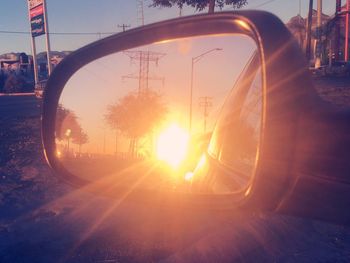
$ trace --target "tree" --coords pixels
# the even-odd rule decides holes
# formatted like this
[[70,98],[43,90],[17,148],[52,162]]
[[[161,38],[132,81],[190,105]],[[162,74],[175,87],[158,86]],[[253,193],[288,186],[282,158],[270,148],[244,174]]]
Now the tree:
[[297,40],[301,48],[304,48],[304,43],[306,36],[306,21],[299,15],[296,16],[290,19],[286,25],[287,27],[293,35]]
[[16,75],[12,73],[7,78],[4,85],[4,91],[7,93],[12,93],[24,91],[26,87],[26,83],[24,78],[22,76],[18,75]]
[[56,120],[56,135],[57,139],[61,141],[63,140],[67,140],[67,149],[69,152],[69,142],[71,141],[75,144],[79,145],[79,153],[81,150],[81,145],[88,143],[88,136],[83,130],[81,126],[75,113],[61,105],[59,105],[57,109]]
[[4,90],[4,86],[6,78],[4,73],[3,72],[1,68],[0,71],[0,92],[3,92]]
[[220,8],[221,10],[225,5],[229,5],[231,6],[235,9],[241,8],[242,6],[246,5],[247,1],[248,0],[152,0],[153,3],[150,5],[153,7],[170,7],[177,6],[181,8],[185,5],[190,6],[194,8],[196,8],[196,10],[200,11],[208,7],[208,13],[213,13],[215,8],[215,6]]
[[59,105],[57,109],[56,120],[56,135],[57,139],[62,140],[66,139],[67,138],[69,132],[69,136],[71,137],[73,132],[76,133],[81,128],[77,120],[75,113],[61,105]]
[[123,97],[118,102],[107,107],[107,112],[105,116],[105,119],[108,125],[113,129],[118,130],[124,135],[130,139],[130,146],[129,151],[132,156],[134,156],[138,139],[152,133],[157,126],[161,123],[167,113],[167,109],[164,103],[163,103],[161,95],[154,91],[150,90],[140,93],[141,94],[130,93]]
[[79,147],[79,155],[81,152],[81,148],[84,144],[88,143],[88,137],[86,133],[85,133],[81,127],[80,128],[80,129],[73,133],[72,141],[73,143],[78,145]]

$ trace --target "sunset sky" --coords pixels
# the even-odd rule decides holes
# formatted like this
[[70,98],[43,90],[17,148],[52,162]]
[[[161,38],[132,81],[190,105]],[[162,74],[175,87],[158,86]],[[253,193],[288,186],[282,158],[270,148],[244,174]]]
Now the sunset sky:
[[[161,81],[154,80],[149,82],[149,87],[163,95],[163,99],[169,110],[164,126],[175,123],[188,130],[189,116],[189,100],[191,69],[191,59],[209,50],[219,47],[223,50],[211,52],[195,63],[194,72],[193,97],[193,132],[200,135],[203,130],[203,109],[199,107],[199,98],[206,96],[212,97],[212,106],[209,111],[207,131],[211,131],[220,111],[225,98],[232,88],[235,81],[255,49],[255,43],[246,36],[228,36],[204,37],[184,39],[137,48],[137,50],[155,51],[166,54],[159,61],[158,66],[151,63],[149,76],[165,77],[164,87]],[[90,143],[86,150],[101,152],[104,139],[107,140],[106,151],[112,153],[114,149],[115,134],[105,122],[104,117],[108,105],[115,103],[127,93],[138,90],[138,81],[134,79],[122,79],[124,75],[133,74],[138,75],[138,63],[132,63],[124,53],[117,53],[97,60],[80,69],[67,83],[60,100],[63,106],[74,111],[78,117],[84,129],[90,137]]]
[[[51,35],[51,42],[52,50],[62,51],[63,50],[74,50],[88,43],[96,40],[100,38],[99,32],[117,32],[121,31],[117,24],[127,24],[133,27],[138,26],[137,11],[137,4],[135,0],[102,0],[98,1],[94,0],[47,0],[49,27],[51,33],[88,32],[97,34],[87,35]],[[28,13],[26,0],[0,0],[0,54],[8,52],[23,52],[31,53],[30,38],[29,34],[11,33],[6,33],[3,31],[28,32],[29,30]],[[291,17],[298,14],[299,10],[299,0],[248,0],[248,4],[242,9],[256,9],[265,10],[273,13],[279,17],[286,23]],[[165,8],[161,9],[148,7],[152,1],[145,0],[144,9],[145,24],[180,16],[178,8]],[[335,1],[327,0],[323,2],[323,12],[330,15],[334,13],[335,5]],[[300,0],[302,16],[306,16],[308,5],[308,0]],[[44,37],[40,37],[36,40],[39,52],[45,49],[44,42]],[[197,13],[194,9],[187,8],[183,10],[183,15],[189,15]],[[314,7],[316,8],[316,1],[314,1]],[[228,7],[224,10],[230,10]],[[102,34],[101,37],[106,36]]]
[[[245,64],[252,51],[252,45],[245,45],[235,40],[236,45],[230,46],[217,40],[215,44],[208,41],[191,42],[189,49],[179,57],[178,48],[172,44],[154,47],[147,47],[147,50],[154,50],[167,53],[165,57],[161,59],[158,68],[152,68],[154,74],[166,77],[165,87],[161,87],[160,83],[152,82],[153,87],[161,92],[167,101],[171,101],[179,111],[173,113],[173,117],[183,125],[187,125],[187,117],[183,115],[188,113],[188,92],[190,80],[190,74],[191,58],[213,48],[219,47],[225,49],[200,61],[196,67],[194,86],[202,88],[194,93],[194,113],[196,117],[196,130],[201,129],[201,121],[198,100],[200,96],[214,96],[211,112],[211,118],[220,111],[223,99],[232,86],[234,81]],[[113,32],[119,32],[123,30],[117,25],[125,24],[135,27],[140,25],[137,14],[137,1],[107,0],[96,1],[88,0],[61,1],[46,0],[47,5],[51,45],[51,49],[56,51],[73,50],[104,37]],[[79,71],[68,84],[75,88],[66,88],[63,99],[69,108],[74,108],[87,130],[90,123],[96,123],[97,119],[92,114],[101,115],[108,104],[115,102],[128,91],[135,88],[136,80],[129,80],[121,81],[122,76],[136,72],[138,68],[131,64],[129,58],[121,53],[99,60]],[[0,54],[8,52],[23,52],[31,53],[29,29],[27,0],[1,0],[0,9]],[[300,12],[305,18],[308,8],[308,0],[248,0],[248,4],[242,9],[258,9],[268,11],[276,15],[285,22]],[[179,10],[175,8],[150,8],[151,0],[144,0],[144,20],[146,24],[179,16]],[[97,110],[91,113],[91,104],[77,103],[76,98],[81,98],[82,87],[83,85],[86,101],[93,97],[98,98],[98,103],[94,106]],[[323,0],[323,13],[330,15],[334,14],[335,2]],[[43,36],[36,38],[37,52],[45,51],[45,40]],[[199,13],[193,9],[185,7],[181,15],[190,15]],[[98,120],[98,133],[106,133],[106,126]],[[215,72],[222,75],[207,74],[217,65],[221,66]],[[214,79],[228,83],[214,86]],[[67,35],[58,33],[80,33]],[[232,61],[225,61],[227,57],[231,57]],[[222,69],[228,69],[232,72],[226,72]],[[181,44],[188,45],[188,41]],[[231,9],[225,6],[226,11]],[[102,146],[99,141],[96,145]],[[316,0],[313,7],[316,8]],[[69,98],[75,98],[74,102]]]

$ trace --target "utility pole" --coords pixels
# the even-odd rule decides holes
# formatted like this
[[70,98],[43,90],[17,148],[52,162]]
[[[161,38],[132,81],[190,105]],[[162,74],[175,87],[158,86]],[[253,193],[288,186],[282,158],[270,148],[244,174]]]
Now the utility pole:
[[123,32],[125,32],[125,29],[130,27],[130,23],[129,25],[127,25],[123,23],[124,24],[120,25],[118,23],[118,28],[122,28]]
[[305,49],[305,40],[302,35],[302,32],[301,25],[304,24],[304,21],[301,20],[303,20],[301,14],[301,0],[299,0],[299,5],[298,16],[299,24],[298,28],[299,28],[298,32],[299,34],[299,42],[301,47],[304,52]]
[[340,49],[339,45],[340,31],[340,20],[341,4],[341,0],[336,0],[336,5],[335,14],[336,20],[335,33],[334,50],[335,58],[334,56],[335,61],[339,61],[340,57],[339,56]]
[[199,98],[199,105],[203,110],[203,132],[205,135],[206,131],[207,123],[207,118],[209,114],[208,110],[209,110],[210,107],[212,107],[212,97],[204,96]]
[[213,48],[195,57],[192,57],[191,70],[191,75],[190,92],[190,96],[189,115],[189,132],[191,135],[192,127],[192,113],[193,95],[194,77],[194,65],[205,56],[210,53],[216,51],[221,51],[224,49],[220,48]]
[[309,0],[309,8],[308,13],[307,26],[306,43],[306,57],[308,62],[308,64],[311,58],[311,32],[312,22],[313,4],[313,0]]
[[118,132],[116,128],[115,133],[115,156],[118,157]]
[[105,155],[106,151],[106,131],[104,128],[103,135],[103,152]]
[[47,11],[46,0],[43,0],[43,6],[44,10],[43,14],[44,18],[44,22],[46,39],[47,59],[48,72],[48,76],[50,76],[52,71],[51,60],[51,56],[50,52],[51,52],[50,44],[49,33],[48,16]]
[[345,62],[348,62],[349,60],[349,30],[350,24],[349,26],[350,20],[350,0],[347,0],[346,5],[345,25],[345,43],[344,58]]
[[180,8],[179,6],[179,17],[182,17],[182,11],[183,11],[181,6]]
[[137,0],[137,15],[138,25],[140,26],[144,26],[144,4],[143,0]]
[[149,76],[149,72],[150,62],[154,62],[157,67],[159,61],[162,57],[166,55],[165,53],[154,52],[148,51],[124,51],[124,55],[125,53],[132,61],[134,60],[138,61],[139,65],[139,71],[138,75],[130,74],[122,77],[122,79],[129,78],[134,79],[138,79],[139,83],[138,91],[138,95],[149,90],[148,89],[149,80],[162,80],[164,84],[164,76],[163,78],[155,77],[151,77]]
[[321,66],[321,52],[322,46],[321,42],[322,18],[322,0],[318,0],[317,3],[317,22],[316,33],[317,37],[315,57],[316,57],[315,62],[315,68],[320,68]]

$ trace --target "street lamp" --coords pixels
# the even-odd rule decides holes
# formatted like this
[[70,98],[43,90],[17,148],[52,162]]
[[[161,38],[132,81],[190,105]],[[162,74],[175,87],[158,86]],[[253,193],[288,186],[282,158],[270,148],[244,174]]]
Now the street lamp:
[[67,139],[67,151],[69,155],[69,145],[70,147],[69,142],[70,138],[72,130],[71,132],[71,129],[68,128],[65,132],[65,135]]
[[221,48],[213,48],[195,57],[192,57],[191,72],[191,78],[190,95],[190,103],[189,120],[189,132],[191,135],[192,123],[192,113],[193,95],[193,87],[194,69],[194,64],[204,57],[206,55],[212,52],[216,51],[220,51],[223,49]]

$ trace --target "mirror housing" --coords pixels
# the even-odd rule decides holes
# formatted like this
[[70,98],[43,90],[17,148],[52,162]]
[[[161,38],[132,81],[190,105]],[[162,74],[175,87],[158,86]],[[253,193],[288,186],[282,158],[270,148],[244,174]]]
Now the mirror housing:
[[[120,198],[154,201],[161,199],[163,204],[188,204],[209,209],[224,209],[241,208],[265,211],[276,211],[337,222],[348,223],[350,219],[350,213],[344,209],[350,205],[349,180],[346,176],[335,174],[330,167],[335,164],[340,167],[336,172],[349,174],[349,165],[345,163],[350,154],[349,123],[349,114],[335,109],[321,101],[314,89],[303,55],[292,35],[278,18],[266,12],[258,11],[237,11],[193,16],[170,20],[137,28],[105,38],[81,48],[67,56],[56,68],[48,81],[44,95],[42,125],[42,137],[46,157],[50,166],[61,179],[77,187],[82,187],[97,193],[106,194]],[[263,89],[262,133],[254,175],[254,179],[250,187],[243,192],[224,195],[193,194],[189,193],[168,193],[114,188],[106,191],[107,184],[93,185],[69,172],[63,167],[56,155],[55,132],[55,118],[60,96],[65,84],[74,73],[85,65],[99,58],[117,52],[157,42],[194,36],[222,34],[226,33],[247,35],[256,42],[261,66]],[[340,159],[329,158],[339,146],[342,150]],[[329,143],[325,142],[333,132],[337,134]],[[323,159],[317,158],[318,150],[322,151]],[[321,193],[326,193],[327,198],[316,197]],[[319,172],[323,175],[315,174]]]

